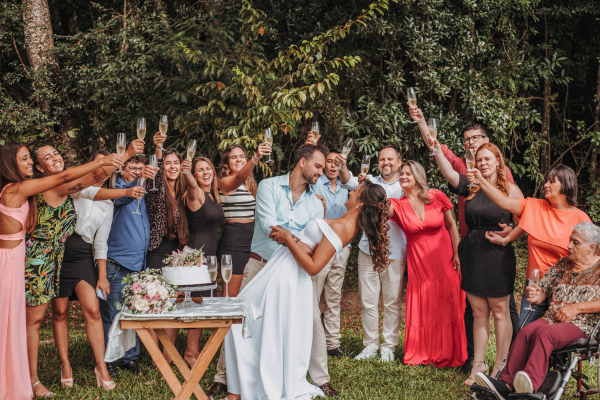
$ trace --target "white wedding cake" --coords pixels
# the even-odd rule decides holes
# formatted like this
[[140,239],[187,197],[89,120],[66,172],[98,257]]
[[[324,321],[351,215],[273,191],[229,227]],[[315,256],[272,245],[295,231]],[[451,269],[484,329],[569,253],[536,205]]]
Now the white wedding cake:
[[210,284],[211,282],[204,255],[201,249],[196,250],[185,246],[183,250],[174,251],[171,255],[164,259],[163,262],[166,266],[162,268],[162,275],[164,280],[169,284],[178,286]]
[[196,285],[209,284],[211,283],[206,263],[199,266],[185,266],[163,267],[162,272],[163,279],[168,283],[172,285],[182,286],[183,285]]

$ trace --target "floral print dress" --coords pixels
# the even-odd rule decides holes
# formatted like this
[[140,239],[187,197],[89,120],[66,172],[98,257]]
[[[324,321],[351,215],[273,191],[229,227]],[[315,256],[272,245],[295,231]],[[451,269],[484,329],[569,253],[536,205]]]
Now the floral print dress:
[[74,232],[76,223],[76,214],[73,203],[73,199],[69,196],[61,206],[54,208],[47,203],[42,192],[36,198],[38,216],[35,230],[26,236],[25,282],[26,288],[26,306],[36,306],[45,304],[58,295],[60,268],[63,259],[66,239]]

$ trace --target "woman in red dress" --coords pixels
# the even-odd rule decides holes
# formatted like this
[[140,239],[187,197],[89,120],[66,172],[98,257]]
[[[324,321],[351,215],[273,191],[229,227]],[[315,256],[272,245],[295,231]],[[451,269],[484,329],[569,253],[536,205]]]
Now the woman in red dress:
[[452,205],[447,196],[441,191],[428,188],[426,174],[422,166],[414,161],[409,161],[401,168],[400,183],[405,195],[400,199],[390,199],[393,210],[390,210],[390,218],[396,222],[407,236],[407,253],[408,281],[406,299],[406,324],[404,354],[404,363],[408,365],[425,365],[432,364],[438,367],[451,367],[463,365],[467,357],[465,329],[464,322],[465,294],[461,289],[460,266],[458,255],[459,234],[451,211]]

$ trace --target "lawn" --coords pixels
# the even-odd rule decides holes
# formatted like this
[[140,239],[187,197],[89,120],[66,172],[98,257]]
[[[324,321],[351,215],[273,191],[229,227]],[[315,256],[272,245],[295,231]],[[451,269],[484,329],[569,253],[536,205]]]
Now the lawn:
[[[404,366],[401,361],[403,354],[403,329],[402,329],[395,362],[383,364],[376,361],[364,361],[358,362],[351,359],[329,358],[329,369],[332,384],[340,393],[342,399],[468,399],[472,393],[463,383],[465,376],[460,373],[459,368],[438,368],[427,366]],[[74,302],[71,307],[70,329],[71,331],[70,356],[75,378],[75,388],[68,390],[60,389],[60,363],[52,338],[51,326],[48,314],[41,333],[40,360],[40,378],[47,387],[58,394],[60,399],[170,399],[172,394],[165,381],[161,381],[159,371],[149,369],[151,359],[144,349],[141,355],[141,365],[149,371],[145,376],[138,376],[123,372],[115,380],[117,387],[113,392],[105,392],[95,386],[93,355],[85,333],[85,322],[81,314],[78,302]],[[343,301],[342,326],[342,346],[350,352],[358,353],[362,348],[362,330],[356,302],[355,271],[354,265],[350,264],[348,269],[349,277]],[[522,293],[527,252],[522,243],[518,247],[518,274],[515,292]],[[206,390],[212,383],[212,379],[216,371],[216,357],[201,382],[201,386]],[[486,363],[492,366],[495,356],[495,345],[493,334],[486,355]],[[185,332],[181,331],[176,344],[182,354],[185,347]],[[595,369],[586,365],[585,372],[590,376],[593,388],[596,377]],[[563,398],[573,397],[574,380],[570,382],[569,389]],[[203,344],[208,339],[210,332],[205,331],[202,340]]]

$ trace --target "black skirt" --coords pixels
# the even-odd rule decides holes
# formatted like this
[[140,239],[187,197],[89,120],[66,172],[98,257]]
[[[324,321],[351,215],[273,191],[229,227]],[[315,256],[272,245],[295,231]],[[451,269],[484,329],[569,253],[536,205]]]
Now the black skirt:
[[248,223],[226,223],[218,245],[217,252],[218,262],[220,263],[222,254],[228,254],[232,256],[232,267],[234,275],[243,275],[244,269],[250,257],[251,251],[251,246],[254,229],[254,222]]
[[179,250],[179,244],[178,239],[169,240],[164,236],[159,246],[155,249],[153,251],[147,252],[146,263],[146,267],[149,269],[155,269],[162,273],[162,268],[166,265],[162,262],[166,257],[171,255],[173,251]]
[[93,253],[92,244],[86,243],[79,234],[74,233],[65,241],[65,250],[60,272],[60,280],[58,297],[69,297],[70,300],[78,300],[74,289],[80,281],[85,281],[95,290],[98,280],[98,271],[96,267]]

